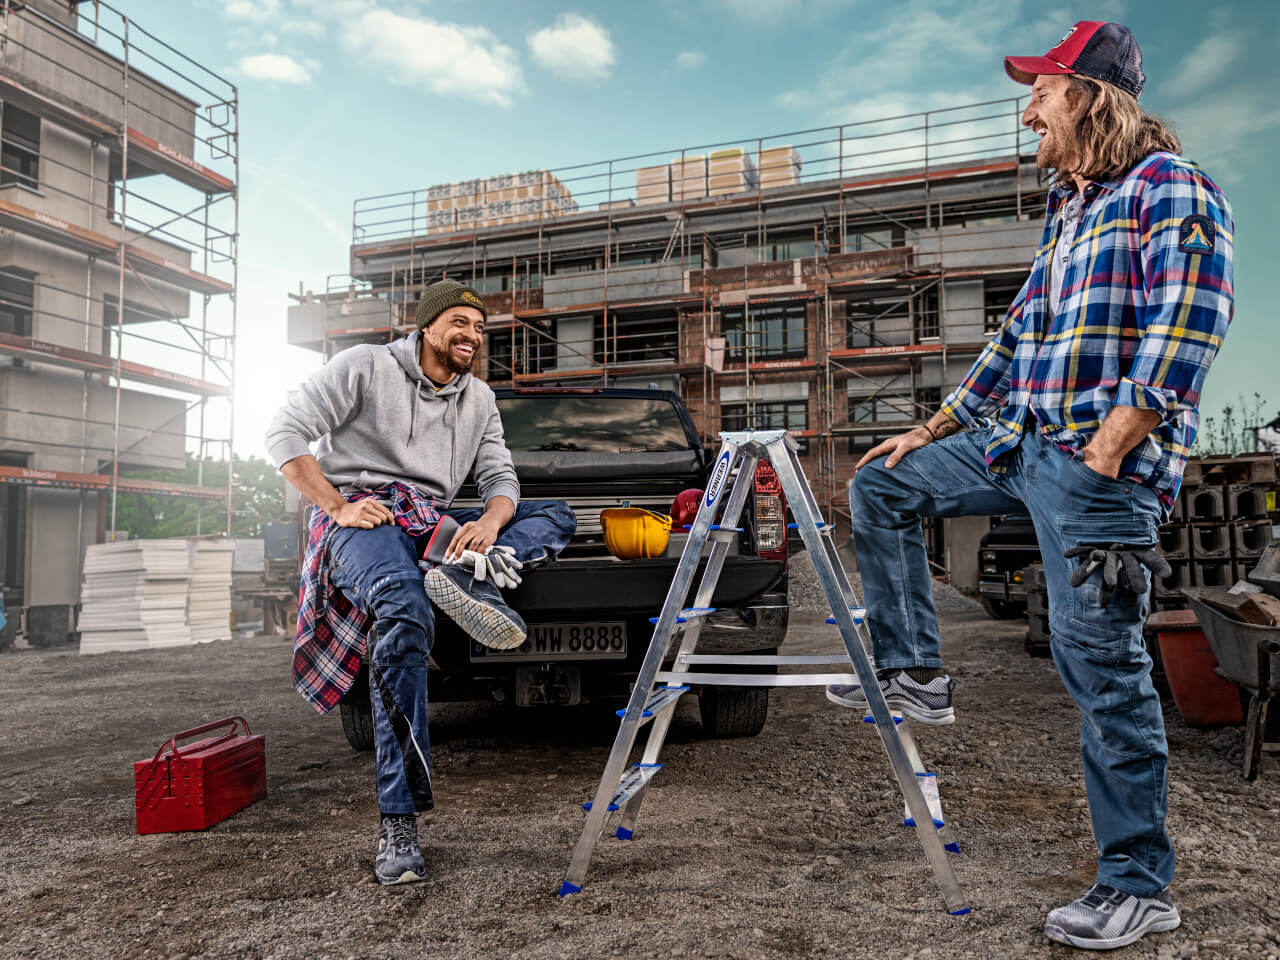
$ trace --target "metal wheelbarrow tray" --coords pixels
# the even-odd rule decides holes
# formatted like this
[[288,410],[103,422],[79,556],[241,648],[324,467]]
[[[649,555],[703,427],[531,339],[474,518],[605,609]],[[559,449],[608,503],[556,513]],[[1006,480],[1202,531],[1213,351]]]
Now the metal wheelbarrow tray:
[[1236,621],[1198,598],[1195,587],[1181,591],[1189,600],[1219,664],[1217,672],[1249,693],[1250,699],[1245,728],[1243,775],[1247,781],[1257,777],[1263,748],[1269,700],[1280,692],[1280,626],[1263,626]]

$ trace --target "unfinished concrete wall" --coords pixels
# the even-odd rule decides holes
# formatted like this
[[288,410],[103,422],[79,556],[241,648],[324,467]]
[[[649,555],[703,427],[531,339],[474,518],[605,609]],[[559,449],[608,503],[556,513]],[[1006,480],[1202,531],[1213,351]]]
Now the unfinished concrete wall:
[[615,300],[656,298],[681,295],[684,290],[684,270],[680,264],[654,264],[637,266],[611,267],[608,271],[600,270],[561,274],[548,277],[543,282],[544,307],[564,307],[579,304],[604,302],[608,290],[608,297]]
[[9,36],[3,69],[37,91],[116,127],[126,125],[189,157],[194,157],[195,102],[138,69],[146,64],[129,64],[129,106],[126,117],[124,94],[124,62],[98,48],[71,29],[29,10],[9,14]]

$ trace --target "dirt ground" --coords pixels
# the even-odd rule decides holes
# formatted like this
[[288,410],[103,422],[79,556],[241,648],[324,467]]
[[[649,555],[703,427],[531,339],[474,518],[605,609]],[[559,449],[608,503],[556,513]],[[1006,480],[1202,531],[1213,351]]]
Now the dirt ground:
[[[950,728],[915,728],[925,760],[938,770],[945,809],[965,851],[953,863],[974,911],[967,918],[948,917],[913,832],[901,826],[901,802],[875,732],[810,688],[775,693],[769,725],[758,739],[701,740],[694,704],[684,703],[633,841],[602,840],[583,892],[562,901],[555,895],[616,727],[613,715],[594,708],[540,715],[483,705],[433,706],[432,728],[438,807],[421,831],[431,877],[423,883],[383,890],[371,881],[376,816],[371,757],[348,749],[336,714],[321,719],[294,694],[288,682],[289,644],[281,639],[242,639],[175,651],[86,657],[25,654],[0,657],[0,686],[10,719],[0,729],[0,957],[258,958],[579,957],[1066,957],[1041,931],[1044,912],[1082,892],[1092,880],[1094,857],[1078,758],[1078,719],[1049,662],[1024,655],[1021,621],[993,622],[969,612],[944,619],[944,652],[957,683],[958,722]],[[1240,729],[1188,729],[1167,702],[1173,773],[1169,825],[1180,861],[1175,893],[1184,925],[1115,954],[1124,957],[1280,957],[1280,765],[1272,755],[1255,784],[1239,779]],[[227,713],[243,713],[268,740],[268,798],[205,833],[135,836],[131,762],[149,756],[169,733]],[[838,638],[815,616],[793,620],[790,652],[831,651]]]

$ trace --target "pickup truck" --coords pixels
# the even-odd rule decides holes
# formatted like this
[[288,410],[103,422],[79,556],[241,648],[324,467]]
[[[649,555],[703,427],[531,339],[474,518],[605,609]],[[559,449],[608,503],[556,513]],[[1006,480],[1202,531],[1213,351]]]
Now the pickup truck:
[[[675,527],[662,557],[624,561],[611,555],[604,544],[600,510],[626,505],[668,514],[677,495],[688,488],[704,489],[717,450],[705,449],[687,410],[676,393],[654,389],[506,388],[494,392],[525,499],[564,499],[577,515],[577,533],[558,558],[525,572],[523,583],[505,598],[528,622],[528,639],[519,649],[497,652],[474,643],[444,616],[438,617],[428,682],[431,701],[487,700],[522,708],[564,707],[589,703],[623,704],[652,638],[651,618],[659,614],[688,535]],[[697,647],[700,653],[776,654],[788,625],[786,504],[771,465],[759,465],[739,525],[743,531],[731,546],[711,604],[720,611],[705,620]],[[768,687],[708,687],[697,690],[703,732],[712,737],[755,736],[765,726],[768,707]],[[373,739],[367,681],[363,674],[340,707],[344,731],[354,749],[372,749]],[[455,506],[478,505],[474,486],[463,486]]]
[[988,615],[994,619],[1014,619],[1027,615],[1027,586],[1024,580],[1024,569],[1042,560],[1031,518],[1023,516],[1012,516],[994,523],[992,529],[981,538],[979,548],[979,577],[978,586],[981,603]]

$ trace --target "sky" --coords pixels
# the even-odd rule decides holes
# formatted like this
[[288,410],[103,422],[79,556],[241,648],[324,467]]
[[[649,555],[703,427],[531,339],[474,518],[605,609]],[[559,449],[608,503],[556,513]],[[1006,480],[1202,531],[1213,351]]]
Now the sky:
[[235,449],[240,455],[265,455],[262,431],[288,391],[321,363],[318,354],[285,345],[287,294],[300,286],[322,291],[328,275],[347,272],[354,199],[452,181],[759,136],[1019,95],[1027,90],[1005,77],[1002,56],[1043,54],[1079,19],[1114,20],[1130,26],[1142,49],[1147,83],[1141,104],[1175,124],[1189,155],[1227,192],[1236,214],[1236,318],[1205,385],[1200,410],[1209,415],[1258,392],[1267,415],[1280,414],[1280,271],[1276,266],[1280,209],[1272,184],[1280,145],[1280,3],[1105,0],[1079,6],[986,0],[655,0],[637,4],[486,0],[115,0],[120,10],[146,29],[237,85],[240,105],[241,194]]

